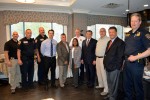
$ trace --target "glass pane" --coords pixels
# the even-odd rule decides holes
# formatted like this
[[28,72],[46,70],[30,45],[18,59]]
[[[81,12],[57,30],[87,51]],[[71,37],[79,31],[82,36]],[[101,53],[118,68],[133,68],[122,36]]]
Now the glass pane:
[[25,31],[27,29],[31,29],[32,31],[32,38],[36,38],[39,34],[39,27],[43,27],[45,30],[45,34],[48,35],[48,30],[52,29],[51,28],[51,23],[35,22],[25,22]]
[[91,30],[93,33],[92,38],[96,39],[96,30],[95,32],[96,28],[95,25],[91,25],[93,26],[89,26],[88,25],[87,30]]
[[16,24],[12,24],[11,27],[11,32],[10,30],[11,34],[11,38],[12,38],[12,34],[14,31],[18,32],[19,36],[18,40],[19,40],[24,37],[23,24],[23,22],[20,22]]
[[101,28],[105,28],[106,30],[106,34],[109,38],[109,32],[108,31],[109,27],[114,26],[117,28],[117,33],[119,38],[123,39],[123,27],[119,25],[105,24],[96,24],[96,39],[100,38],[99,31]]
[[55,33],[54,34],[54,39],[58,42],[60,42],[61,38],[60,40],[60,35],[64,32],[63,29],[63,25],[57,24],[58,23],[53,23],[52,28],[53,29]]

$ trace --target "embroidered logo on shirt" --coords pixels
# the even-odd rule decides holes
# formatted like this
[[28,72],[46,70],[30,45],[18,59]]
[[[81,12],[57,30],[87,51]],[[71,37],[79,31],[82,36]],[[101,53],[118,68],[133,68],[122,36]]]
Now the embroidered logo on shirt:
[[28,41],[23,41],[23,43],[28,43]]

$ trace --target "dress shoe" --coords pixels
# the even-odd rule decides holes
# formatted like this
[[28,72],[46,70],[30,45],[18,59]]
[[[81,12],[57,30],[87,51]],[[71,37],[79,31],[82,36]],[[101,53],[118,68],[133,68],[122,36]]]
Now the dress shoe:
[[107,96],[102,99],[106,100],[109,100],[109,96]]
[[11,89],[11,94],[15,94],[15,89]]
[[51,85],[52,88],[59,88],[55,85]]
[[104,96],[108,94],[108,92],[101,92],[101,95]]
[[45,83],[43,82],[38,82],[39,85],[45,85]]

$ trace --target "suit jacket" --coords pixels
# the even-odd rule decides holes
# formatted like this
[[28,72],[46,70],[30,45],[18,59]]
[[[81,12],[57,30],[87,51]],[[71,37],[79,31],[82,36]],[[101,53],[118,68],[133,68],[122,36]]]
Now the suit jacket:
[[108,49],[109,44],[110,40],[107,44],[106,50],[105,53],[104,60],[103,63],[104,61],[104,66],[107,71],[112,71],[118,69],[119,71],[121,67],[122,67],[124,55],[125,45],[124,41],[117,37],[113,42],[110,48]]
[[[81,64],[81,47],[79,46],[75,48],[74,51],[74,64],[75,64],[77,68],[79,68]],[[72,68],[72,49],[71,47],[70,56],[70,65]]]
[[[68,50],[67,50],[66,45],[61,41],[57,45],[57,54],[58,54],[58,57],[57,60],[58,60],[58,64],[59,66],[64,66],[65,64],[64,63],[65,61],[68,61],[69,64],[69,55],[70,53],[69,52],[70,50],[69,50],[69,43],[67,41],[66,43],[68,47]],[[68,51],[69,50],[69,51]]]
[[81,58],[84,62],[84,63],[88,64],[92,64],[95,59],[96,62],[96,57],[95,53],[97,40],[96,40],[92,38],[91,38],[89,43],[87,47],[86,44],[87,39],[83,41],[82,46],[82,57]]

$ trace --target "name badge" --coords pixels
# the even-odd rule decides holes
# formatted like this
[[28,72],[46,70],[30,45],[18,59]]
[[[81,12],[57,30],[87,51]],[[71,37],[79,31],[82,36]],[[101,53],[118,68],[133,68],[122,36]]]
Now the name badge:
[[40,39],[40,41],[44,41],[44,39]]
[[28,43],[28,41],[23,41],[23,43]]

